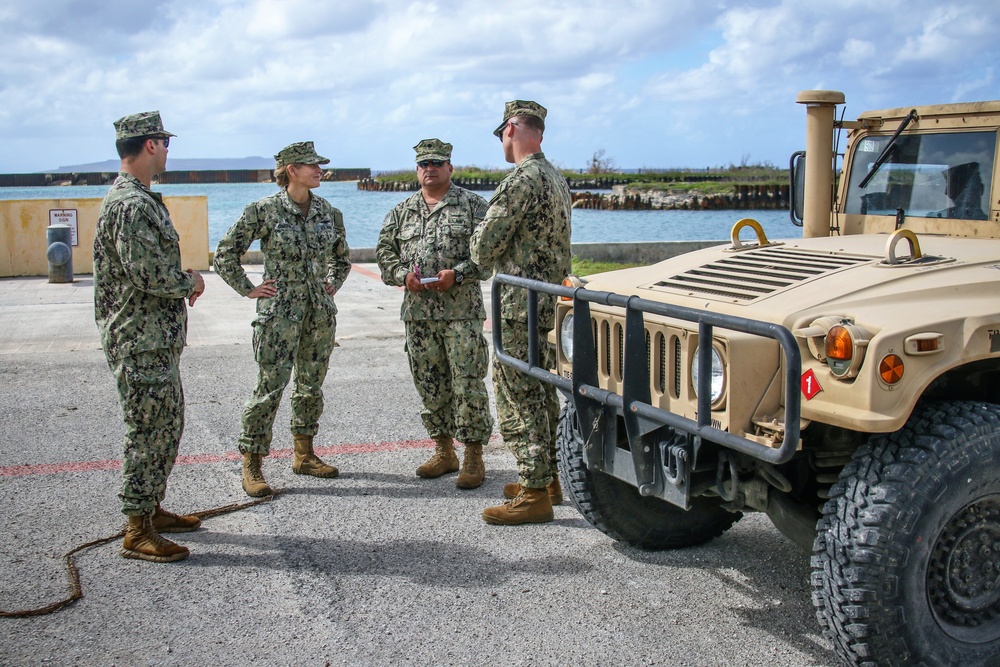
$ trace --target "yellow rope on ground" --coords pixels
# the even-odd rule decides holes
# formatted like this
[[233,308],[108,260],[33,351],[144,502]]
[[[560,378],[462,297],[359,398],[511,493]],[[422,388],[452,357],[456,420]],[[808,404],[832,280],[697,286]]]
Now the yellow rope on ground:
[[[70,595],[64,599],[36,609],[9,611],[0,610],[0,617],[19,618],[47,615],[65,607],[83,597],[79,574],[72,555],[86,549],[104,544],[123,537],[126,531],[123,529],[118,533],[80,545],[71,550],[64,555],[70,582]],[[202,519],[206,519],[252,507],[272,500],[283,491],[274,488],[271,495],[252,501],[244,503],[236,503],[216,508],[194,512],[190,514]]]

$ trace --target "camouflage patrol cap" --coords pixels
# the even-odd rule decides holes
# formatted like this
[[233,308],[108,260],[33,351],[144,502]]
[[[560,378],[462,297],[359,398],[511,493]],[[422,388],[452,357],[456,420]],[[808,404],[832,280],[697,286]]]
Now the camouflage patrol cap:
[[547,114],[547,110],[537,102],[520,100],[514,100],[506,103],[505,110],[502,122],[496,129],[493,134],[499,138],[505,126],[510,119],[519,116],[534,116],[540,119],[543,123]]
[[443,142],[436,138],[421,140],[417,145],[413,147],[416,153],[415,160],[417,162],[424,160],[435,160],[450,161],[453,147],[451,144]]
[[317,154],[312,141],[305,141],[303,142],[297,142],[285,147],[274,156],[278,167],[285,165],[298,164],[328,164],[330,160]]
[[159,111],[149,111],[124,116],[114,122],[116,133],[116,141],[138,137],[153,136],[160,136],[171,137],[175,135],[164,130]]

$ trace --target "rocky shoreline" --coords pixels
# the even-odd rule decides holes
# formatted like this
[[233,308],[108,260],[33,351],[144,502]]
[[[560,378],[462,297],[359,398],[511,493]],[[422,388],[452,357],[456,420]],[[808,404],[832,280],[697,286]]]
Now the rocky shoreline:
[[[759,185],[734,185],[731,192],[710,194],[690,189],[654,189],[591,181],[579,181],[575,179],[571,181],[573,208],[600,210],[719,210],[742,209],[788,210],[788,185],[763,184]],[[380,181],[374,178],[359,179],[357,186],[360,191],[417,191],[420,185],[416,180],[390,181]],[[500,182],[488,179],[469,179],[453,178],[453,183],[470,190],[493,191]],[[593,192],[582,188],[605,189],[611,188],[611,192]]]
[[684,190],[678,189],[654,190],[624,186],[614,186],[611,193],[578,192],[573,194],[573,208],[601,210],[702,210],[761,209],[788,210],[788,185],[736,185],[730,193],[707,194],[696,190]]

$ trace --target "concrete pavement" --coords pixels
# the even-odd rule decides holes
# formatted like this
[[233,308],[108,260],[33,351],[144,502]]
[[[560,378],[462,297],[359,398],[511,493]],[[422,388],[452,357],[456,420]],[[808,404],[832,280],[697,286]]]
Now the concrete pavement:
[[[480,510],[500,501],[502,484],[515,478],[513,459],[496,438],[486,450],[487,481],[479,490],[458,491],[452,475],[433,481],[418,479],[412,471],[430,452],[405,358],[398,290],[381,285],[375,265],[356,265],[339,296],[338,341],[325,389],[326,407],[316,445],[343,473],[333,481],[291,474],[288,398],[277,415],[274,451],[264,464],[268,481],[285,492],[270,503],[209,519],[199,532],[173,536],[193,554],[175,565],[121,559],[117,541],[78,554],[84,598],[54,614],[26,619],[0,618],[0,665],[383,665],[655,665],[828,665],[835,659],[817,629],[810,601],[808,558],[759,516],[747,516],[727,534],[703,547],[651,554],[620,545],[594,529],[568,504],[556,508],[554,522],[536,527],[496,527],[481,522]],[[93,318],[91,278],[80,275],[72,285],[49,285],[44,278],[0,279],[0,610],[40,607],[67,595],[63,554],[78,545],[121,529],[117,496],[122,429],[112,376],[100,350]],[[187,405],[186,430],[164,507],[177,511],[196,511],[245,501],[234,447],[242,404],[253,387],[256,369],[249,342],[254,303],[235,294],[215,274],[207,274],[207,293],[190,311],[189,345],[181,359]]]

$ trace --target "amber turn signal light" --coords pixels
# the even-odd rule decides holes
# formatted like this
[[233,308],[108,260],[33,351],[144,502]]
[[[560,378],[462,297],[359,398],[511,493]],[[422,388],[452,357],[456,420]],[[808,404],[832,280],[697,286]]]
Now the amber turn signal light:
[[848,329],[840,325],[831,328],[827,334],[825,349],[827,358],[839,361],[850,361],[853,353],[853,341]]
[[[570,275],[562,280],[562,285],[565,287],[574,288],[583,287],[583,282],[576,276]],[[572,301],[572,297],[561,296],[559,300],[566,301]]]
[[838,378],[845,379],[856,377],[862,364],[871,335],[864,328],[844,320],[842,323],[831,327],[825,338],[825,352],[827,364],[832,374]]

